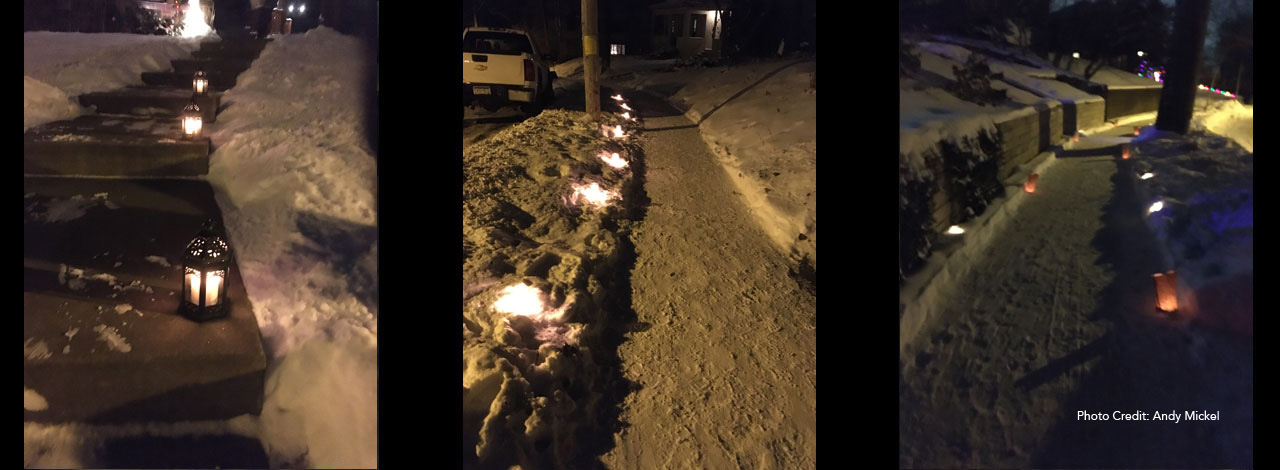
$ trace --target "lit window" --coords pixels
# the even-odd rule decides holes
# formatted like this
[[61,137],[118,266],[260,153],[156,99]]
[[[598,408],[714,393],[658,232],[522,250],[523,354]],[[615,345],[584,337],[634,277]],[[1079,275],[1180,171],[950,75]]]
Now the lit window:
[[689,37],[704,37],[705,33],[707,19],[707,15],[703,14],[691,14],[690,31]]

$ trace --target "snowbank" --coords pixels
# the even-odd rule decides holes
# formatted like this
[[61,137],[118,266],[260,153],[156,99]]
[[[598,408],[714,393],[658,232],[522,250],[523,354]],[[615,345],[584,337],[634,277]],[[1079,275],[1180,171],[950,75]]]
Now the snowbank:
[[142,84],[140,73],[171,70],[170,60],[190,57],[190,53],[199,47],[199,40],[165,36],[105,33],[27,32],[24,35],[24,130],[49,121],[72,118],[84,111],[73,100],[80,95],[93,92],[114,90],[125,86]]
[[[618,313],[616,279],[627,261],[624,249],[634,208],[644,202],[639,184],[631,178],[631,166],[641,165],[636,137],[606,138],[585,113],[549,109],[464,150],[463,159],[463,352],[463,451],[466,461],[487,468],[573,468],[587,445],[613,433],[601,415],[615,371],[601,369],[594,357],[609,357],[601,335]],[[626,169],[614,169],[601,158],[614,154],[629,162]],[[604,118],[633,132],[632,126],[613,114]],[[603,206],[586,203],[594,196]]]
[[[1253,154],[1221,136],[1194,131],[1185,136],[1147,128],[1134,141],[1134,177],[1140,192],[1152,207],[1158,201],[1162,208],[1145,216],[1157,238],[1163,243],[1166,267],[1176,271],[1179,288],[1178,312],[1201,322],[1252,336],[1253,220]],[[1230,115],[1240,111],[1228,104],[1205,115],[1195,115],[1195,121],[1203,123],[1229,119],[1214,114]],[[1138,178],[1147,172],[1152,175],[1145,179]],[[1246,139],[1252,141],[1251,129]]]
[[1224,100],[1216,99],[1210,100],[1200,99],[1191,123],[1191,129],[1209,132],[1229,138],[1249,152],[1253,152],[1253,106],[1241,104],[1238,100]]
[[377,464],[377,291],[376,162],[367,142],[365,98],[374,91],[367,75],[377,68],[361,41],[321,26],[302,35],[283,36],[268,44],[254,63],[221,98],[227,107],[209,131],[216,150],[211,156],[209,175],[271,360],[261,423],[261,438],[274,466],[284,463],[314,467],[368,468]]

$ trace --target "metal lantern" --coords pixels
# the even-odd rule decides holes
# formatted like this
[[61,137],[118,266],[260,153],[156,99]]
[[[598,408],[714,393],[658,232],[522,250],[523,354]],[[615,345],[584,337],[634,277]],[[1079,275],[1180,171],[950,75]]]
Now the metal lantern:
[[215,221],[209,220],[203,224],[202,229],[187,246],[182,257],[184,272],[181,296],[180,313],[189,318],[202,321],[226,316],[230,312],[226,298],[227,282],[232,252],[230,246],[226,241],[215,229]]
[[202,96],[206,95],[209,82],[206,73],[202,70],[198,70],[193,77],[193,90],[196,95]]
[[196,104],[194,95],[192,102],[183,109],[181,120],[184,137],[189,138],[196,138],[200,136],[202,128],[202,115],[200,107]]

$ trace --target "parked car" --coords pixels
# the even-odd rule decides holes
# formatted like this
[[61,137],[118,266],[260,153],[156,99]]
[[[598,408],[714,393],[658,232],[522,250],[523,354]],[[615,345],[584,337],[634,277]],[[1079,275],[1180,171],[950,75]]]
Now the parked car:
[[550,57],[539,54],[528,34],[523,31],[503,28],[469,27],[463,31],[463,106],[482,105],[486,110],[494,111],[503,106],[518,105],[525,113],[532,114],[541,110],[553,98],[552,81],[555,75],[550,69]]

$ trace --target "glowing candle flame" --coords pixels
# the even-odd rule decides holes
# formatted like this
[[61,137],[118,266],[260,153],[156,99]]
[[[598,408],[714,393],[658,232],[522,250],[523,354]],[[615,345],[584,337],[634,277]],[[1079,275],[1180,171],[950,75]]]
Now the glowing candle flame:
[[211,29],[205,22],[203,11],[200,7],[199,0],[190,0],[184,16],[182,36],[188,38],[205,36],[210,33]]
[[498,300],[494,302],[493,307],[498,312],[522,316],[529,316],[539,314],[545,310],[541,290],[524,284],[516,284],[503,289]]
[[1157,201],[1151,205],[1148,211],[1148,215],[1159,211],[1163,209],[1163,201]]
[[606,152],[602,152],[599,156],[601,159],[612,167],[618,169],[626,168],[628,166],[628,162],[624,159],[620,157],[618,153],[614,153],[610,154]]
[[948,229],[946,233],[955,235],[956,234],[962,234],[964,233],[964,229],[957,225],[953,225]]

